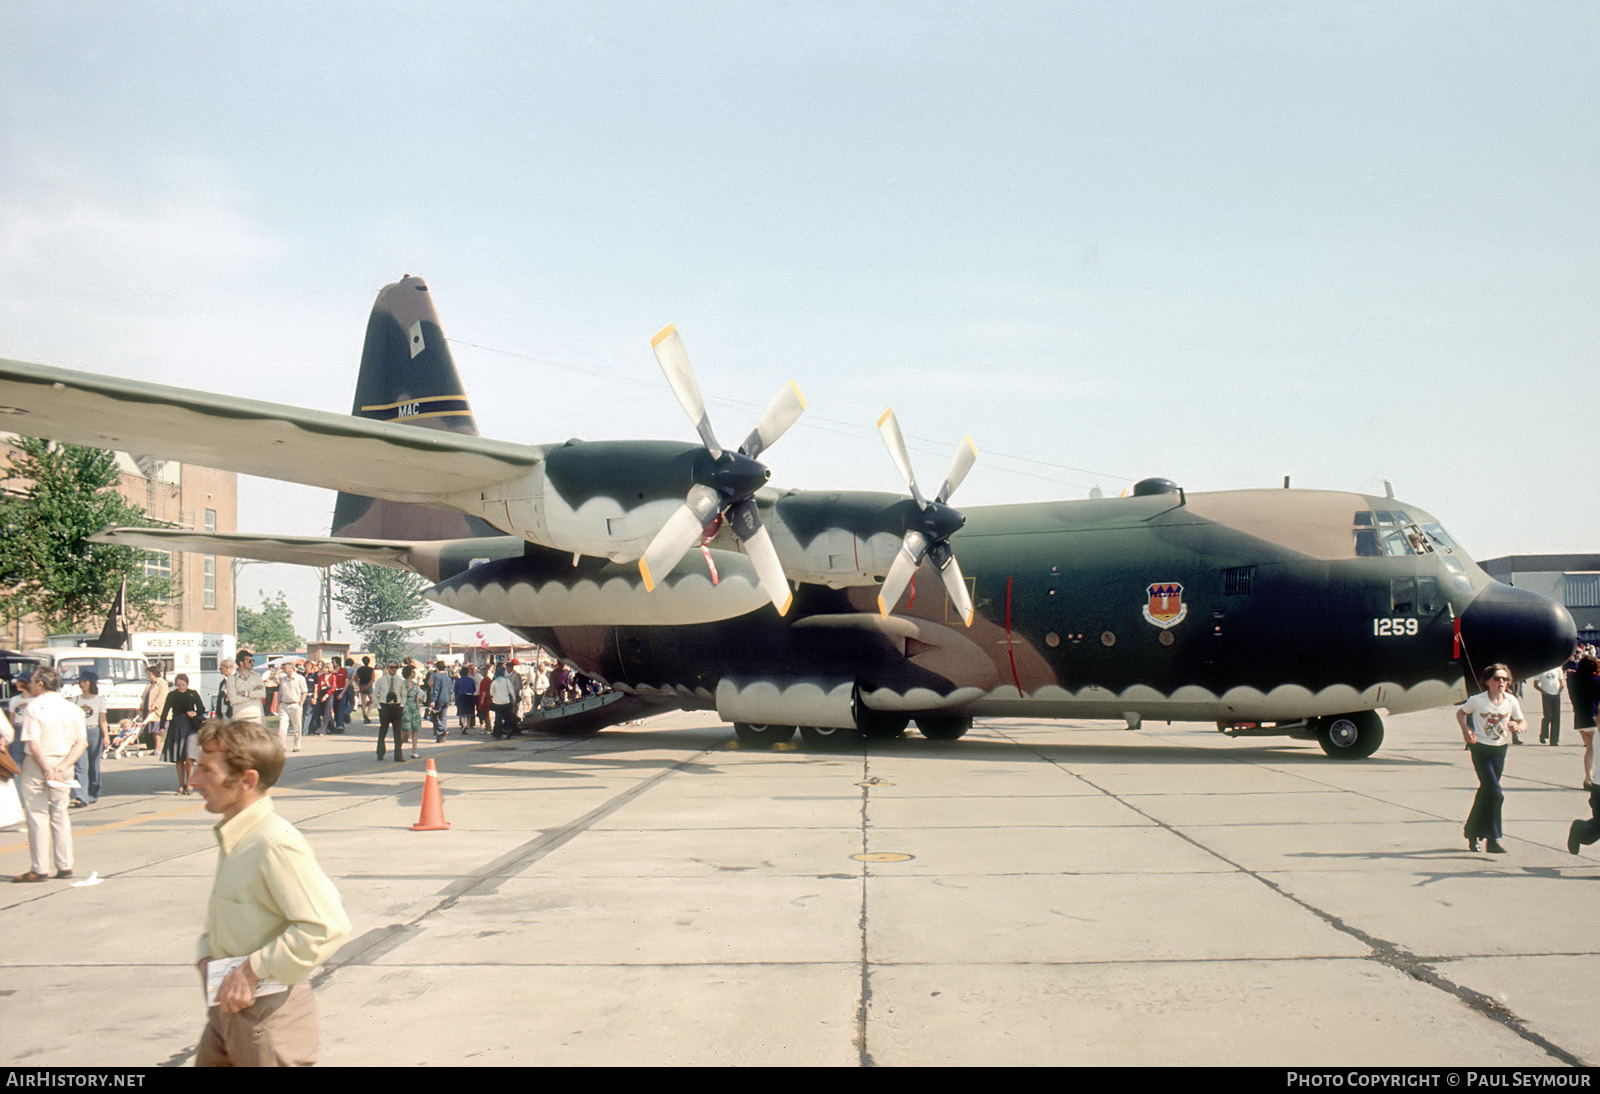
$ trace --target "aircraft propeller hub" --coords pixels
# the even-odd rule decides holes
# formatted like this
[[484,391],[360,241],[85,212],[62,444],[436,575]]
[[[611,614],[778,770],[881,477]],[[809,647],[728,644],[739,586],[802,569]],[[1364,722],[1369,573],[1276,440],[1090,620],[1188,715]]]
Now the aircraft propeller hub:
[[959,510],[936,501],[929,503],[913,521],[911,525],[932,541],[942,542],[965,525],[967,519]]
[[729,502],[742,500],[750,497],[770,480],[771,472],[763,463],[737,452],[725,451],[720,459],[716,460],[708,484]]

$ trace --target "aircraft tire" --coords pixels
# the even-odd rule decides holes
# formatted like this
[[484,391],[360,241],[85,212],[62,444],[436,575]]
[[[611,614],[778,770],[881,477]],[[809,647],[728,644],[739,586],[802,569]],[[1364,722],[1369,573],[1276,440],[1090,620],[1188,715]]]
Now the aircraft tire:
[[1361,711],[1353,713],[1321,718],[1318,724],[1318,740],[1325,753],[1333,759],[1346,760],[1366,759],[1375,753],[1384,739],[1383,721],[1375,711]]
[[824,749],[845,747],[855,742],[856,738],[855,730],[832,727],[799,726],[799,732],[802,743],[809,748]]
[[873,711],[858,707],[857,714],[857,722],[862,735],[871,740],[890,740],[899,738],[910,723],[910,716],[898,713]]
[[960,739],[971,729],[972,721],[971,717],[953,716],[939,716],[919,716],[915,719],[919,731],[927,739],[941,741],[952,741]]
[[749,745],[771,745],[787,742],[793,738],[796,727],[760,724],[735,723],[733,727],[737,738],[741,743]]

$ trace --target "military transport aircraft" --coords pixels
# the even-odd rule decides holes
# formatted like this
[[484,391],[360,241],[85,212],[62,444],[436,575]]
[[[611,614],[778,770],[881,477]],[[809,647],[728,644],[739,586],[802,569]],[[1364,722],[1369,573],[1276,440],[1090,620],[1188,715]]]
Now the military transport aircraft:
[[1523,677],[1564,661],[1577,639],[1573,620],[1559,604],[1490,579],[1424,510],[1385,495],[1281,489],[1191,493],[1164,478],[1142,480],[1128,497],[952,509],[949,503],[977,454],[966,441],[932,497],[921,492],[892,412],[878,424],[909,493],[773,489],[760,459],[805,409],[797,387],[785,387],[736,450],[723,447],[713,430],[680,337],[668,326],[652,339],[656,357],[700,437],[699,445],[652,440],[524,445],[481,438],[425,282],[410,275],[381,291],[369,321],[351,417],[0,359],[0,413],[19,432],[337,489],[331,538],[207,533],[178,529],[107,529],[100,541],[318,565],[352,559],[412,570],[431,580],[430,600],[507,627],[630,697],[607,708],[615,721],[669,708],[715,709],[746,742],[898,735],[912,720],[928,738],[957,739],[981,716],[1204,721],[1235,734],[1316,738],[1331,757],[1368,757],[1383,740],[1379,708],[1398,713],[1461,701],[1467,676],[1496,661]]

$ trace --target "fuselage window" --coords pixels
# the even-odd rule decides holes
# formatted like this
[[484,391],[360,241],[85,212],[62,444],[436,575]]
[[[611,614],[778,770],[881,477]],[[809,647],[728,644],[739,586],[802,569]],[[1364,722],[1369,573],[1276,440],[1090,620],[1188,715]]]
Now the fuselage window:
[[1404,578],[1395,578],[1391,580],[1391,606],[1394,613],[1401,614],[1412,614],[1416,609],[1416,579],[1409,577]]
[[1439,596],[1437,579],[1433,577],[1418,577],[1417,582],[1417,611],[1422,614],[1430,614],[1438,612],[1441,606]]

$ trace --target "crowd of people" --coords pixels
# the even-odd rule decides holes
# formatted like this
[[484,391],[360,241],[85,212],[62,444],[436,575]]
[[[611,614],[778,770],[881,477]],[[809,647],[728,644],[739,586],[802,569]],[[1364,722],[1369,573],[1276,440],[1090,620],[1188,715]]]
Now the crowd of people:
[[365,656],[359,666],[331,659],[284,659],[257,672],[252,652],[240,649],[235,660],[221,662],[222,681],[214,696],[201,695],[182,672],[168,684],[158,666],[151,666],[137,713],[110,732],[96,674],[84,671],[64,695],[60,674],[49,666],[15,678],[18,693],[0,719],[0,749],[11,763],[0,780],[0,805],[10,804],[14,815],[0,814],[0,828],[26,821],[31,869],[10,879],[25,884],[73,878],[74,858],[69,809],[99,796],[101,757],[123,758],[148,741],[152,752],[174,765],[180,795],[199,794],[217,821],[218,863],[195,964],[208,1001],[207,1020],[196,1055],[197,1066],[304,1065],[316,1061],[318,1017],[308,978],[350,932],[340,896],[301,834],[276,813],[269,796],[290,751],[299,751],[303,735],[344,732],[357,708],[368,725],[377,713],[379,758],[392,731],[396,761],[415,756],[424,718],[431,719],[435,741],[446,739],[452,700],[464,735],[481,724],[499,738],[520,732],[520,718],[538,703],[562,704],[586,690],[563,667],[547,674],[515,661],[497,663],[480,675],[475,668],[390,661],[379,672]]
[[[158,664],[150,664],[137,713],[110,727],[96,674],[86,670],[67,690],[68,701],[80,708],[85,725],[85,744],[75,757],[69,809],[94,804],[102,788],[102,762],[149,754],[174,767],[177,794],[193,794],[191,781],[199,756],[198,733],[207,720],[249,719],[273,725],[286,752],[301,752],[304,737],[345,733],[358,710],[364,724],[378,723],[386,738],[392,734],[397,759],[416,758],[424,721],[429,723],[436,743],[448,738],[453,707],[456,731],[465,736],[479,728],[499,739],[521,733],[521,720],[538,707],[556,707],[604,689],[597,681],[584,679],[558,663],[501,660],[484,667],[438,661],[430,666],[409,657],[393,664],[397,700],[388,723],[376,694],[389,666],[373,667],[372,657],[282,658],[258,671],[251,651],[241,649],[234,659],[220,661],[221,684],[214,695],[202,695],[186,673],[177,673],[169,683]],[[18,677],[8,713],[15,726],[22,706],[39,693],[26,673]],[[10,749],[19,767],[25,757],[24,743],[12,732]]]

